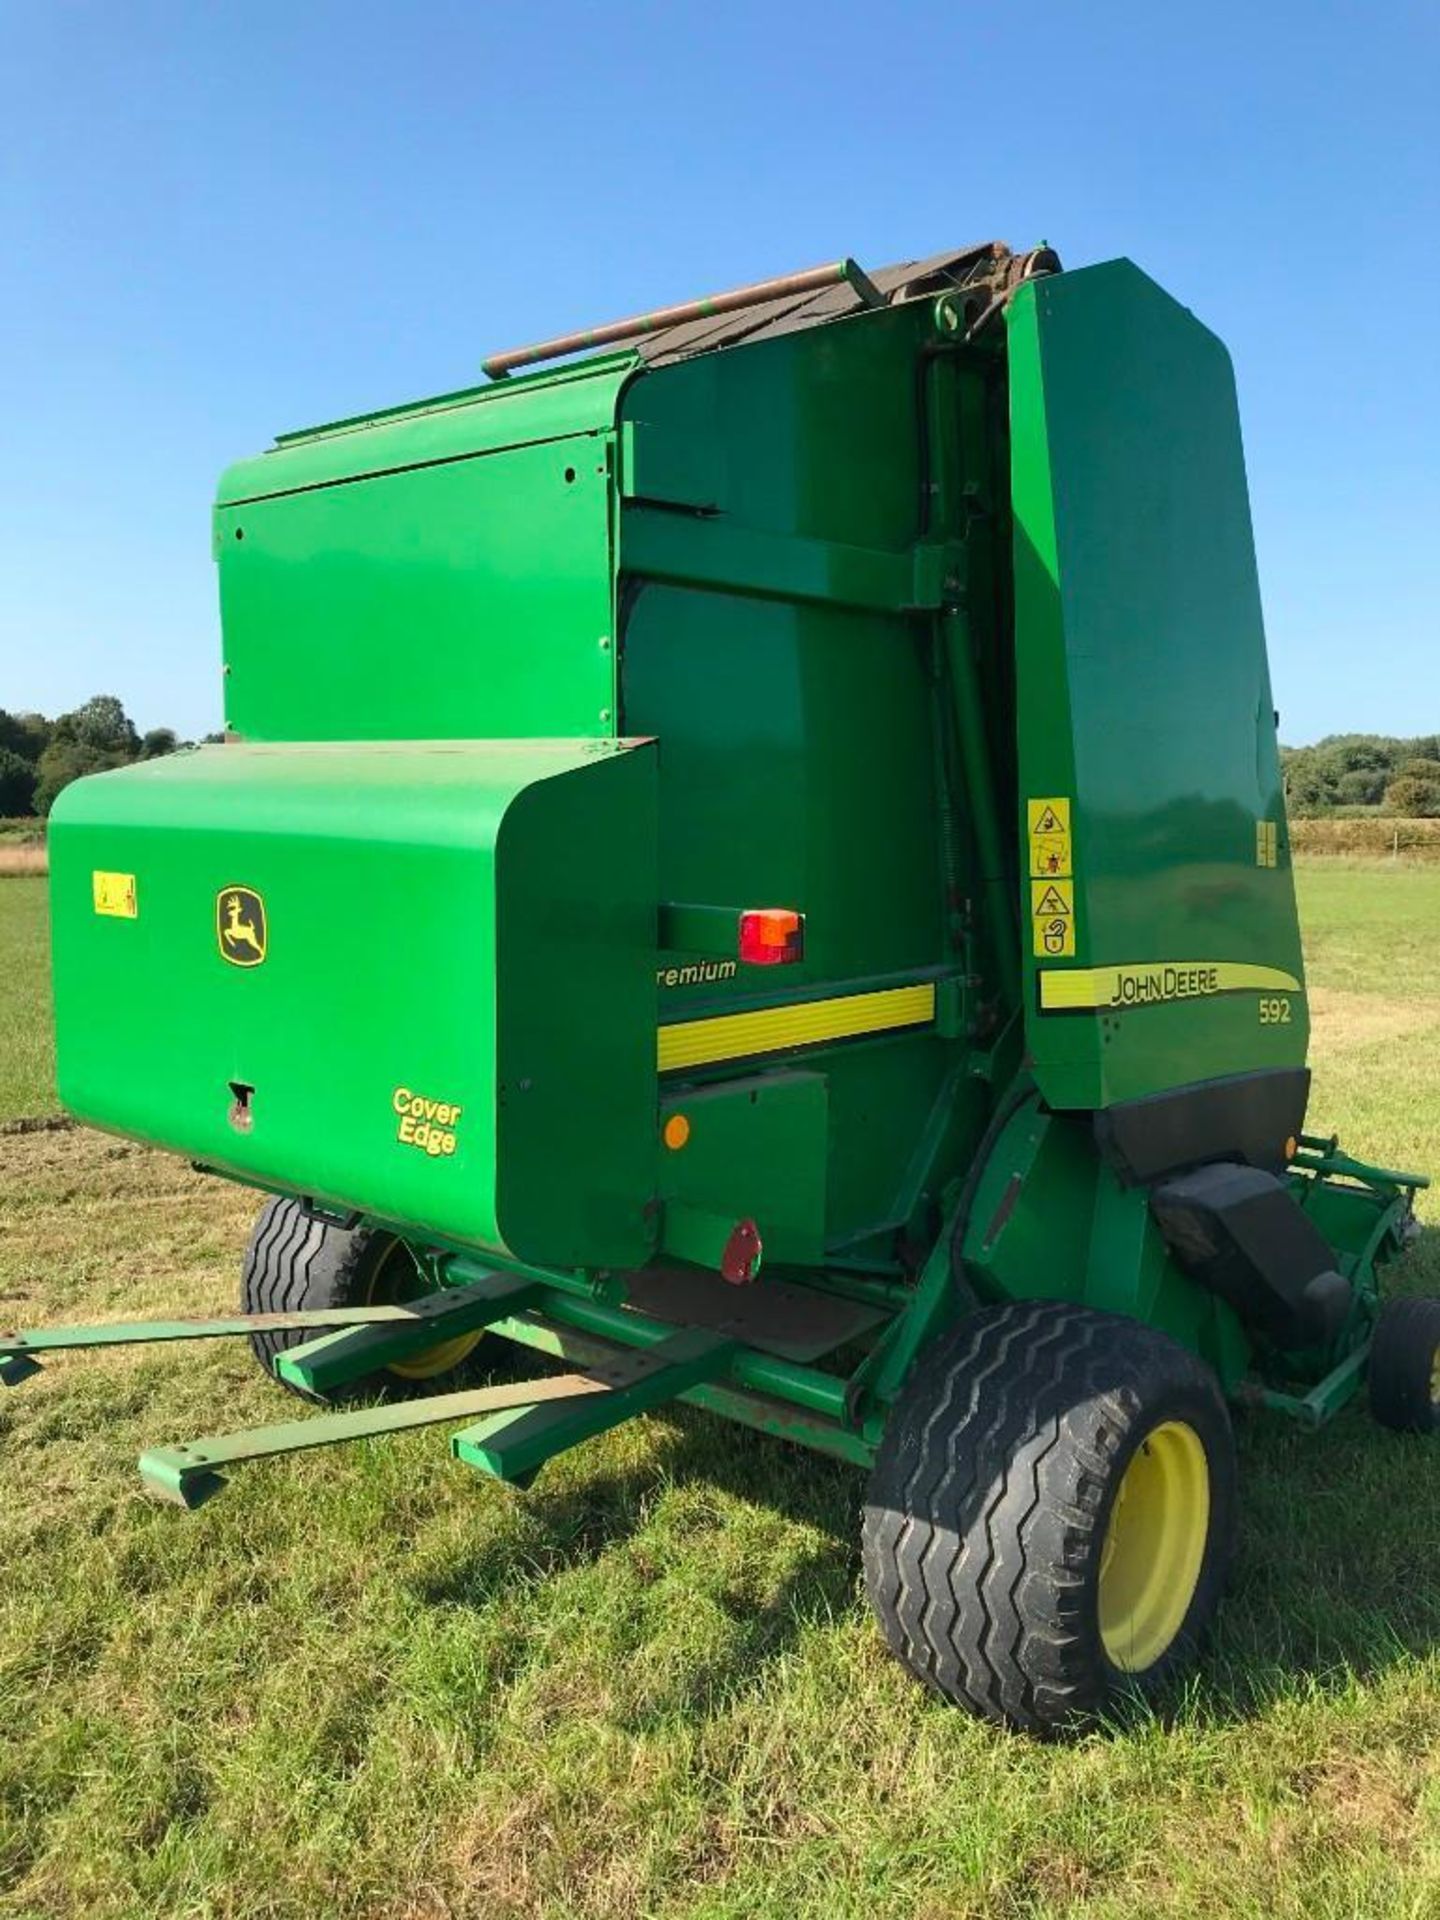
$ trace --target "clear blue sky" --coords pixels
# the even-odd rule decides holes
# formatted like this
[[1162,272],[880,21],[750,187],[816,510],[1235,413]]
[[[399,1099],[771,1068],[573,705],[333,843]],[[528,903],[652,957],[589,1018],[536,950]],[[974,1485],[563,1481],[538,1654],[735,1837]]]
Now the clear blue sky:
[[485,351],[836,256],[881,264],[981,238],[1052,242],[1072,266],[1128,253],[1227,339],[1238,373],[1274,675],[1286,740],[1348,730],[1440,730],[1440,10],[1432,4],[1105,4],[820,4],[520,5],[248,0],[0,0],[0,435],[0,706],[57,711],[99,690],[119,693],[140,723],[200,732],[220,723],[217,627],[207,508],[220,467],[289,427],[472,382]]

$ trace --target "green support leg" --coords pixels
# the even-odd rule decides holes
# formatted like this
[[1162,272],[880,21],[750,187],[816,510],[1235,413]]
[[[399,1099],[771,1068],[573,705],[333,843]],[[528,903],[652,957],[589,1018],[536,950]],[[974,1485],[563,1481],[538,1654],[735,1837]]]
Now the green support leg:
[[1343,1409],[1360,1389],[1369,1363],[1370,1343],[1368,1337],[1306,1393],[1299,1395],[1268,1387],[1259,1382],[1242,1381],[1236,1396],[1242,1403],[1284,1413],[1311,1430],[1324,1425]]
[[[0,1384],[16,1386],[39,1370],[38,1356],[45,1353],[89,1350],[136,1344],[156,1344],[203,1339],[250,1336],[258,1332],[306,1331],[367,1326],[413,1327],[418,1308],[437,1296],[402,1304],[328,1309],[305,1309],[292,1312],[146,1322],[116,1322],[87,1325],[66,1325],[0,1336]],[[427,1318],[420,1346],[435,1339],[434,1326]],[[468,1289],[456,1289],[445,1297],[446,1304],[461,1297]],[[487,1283],[499,1276],[486,1276]]]
[[444,1340],[479,1329],[532,1303],[541,1290],[539,1281],[498,1271],[463,1287],[448,1288],[413,1301],[408,1321],[344,1328],[279,1354],[274,1372],[289,1384],[318,1395],[366,1377],[394,1361],[407,1359]]
[[488,1387],[298,1420],[266,1428],[251,1429],[173,1447],[148,1450],[140,1459],[140,1472],[148,1488],[166,1500],[193,1510],[223,1488],[222,1469],[244,1463],[517,1408],[531,1410],[541,1401],[584,1399],[607,1400],[614,1396],[601,1368],[588,1372]]
[[724,1375],[738,1346],[734,1339],[693,1327],[671,1335],[646,1351],[622,1355],[595,1370],[612,1389],[604,1397],[565,1406],[530,1406],[498,1414],[454,1436],[451,1445],[455,1457],[499,1479],[524,1484],[550,1457],[627,1419],[677,1397],[682,1391]]

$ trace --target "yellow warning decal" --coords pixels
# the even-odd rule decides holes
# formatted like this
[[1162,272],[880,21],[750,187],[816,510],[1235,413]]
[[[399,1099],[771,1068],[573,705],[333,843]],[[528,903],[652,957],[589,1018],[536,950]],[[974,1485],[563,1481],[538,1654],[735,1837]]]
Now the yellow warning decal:
[[663,1025],[658,1031],[658,1068],[664,1072],[927,1024],[935,1018],[935,985],[926,983]]
[[1070,800],[1064,797],[1031,798],[1027,802],[1027,813],[1030,871],[1031,878],[1069,877],[1073,872]]
[[1275,821],[1261,819],[1256,821],[1256,865],[1262,867],[1274,868],[1277,864],[1278,852],[1278,827]]
[[134,919],[138,917],[138,904],[135,874],[94,870],[92,876],[94,911],[100,915]]
[[1071,957],[1075,951],[1074,890],[1072,879],[1031,880],[1031,906],[1033,933],[1033,951],[1037,957]]
[[1039,975],[1039,1003],[1042,1011],[1059,1012],[1137,1007],[1238,992],[1302,992],[1302,982],[1284,970],[1256,964],[1198,961],[1192,962],[1139,963],[1066,970],[1043,970]]

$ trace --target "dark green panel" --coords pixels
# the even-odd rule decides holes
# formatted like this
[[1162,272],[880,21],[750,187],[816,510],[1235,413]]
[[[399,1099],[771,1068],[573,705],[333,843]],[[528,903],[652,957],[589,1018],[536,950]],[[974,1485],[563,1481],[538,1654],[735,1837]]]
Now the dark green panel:
[[[1027,886],[1023,908],[1029,1043],[1042,1089],[1055,1105],[1085,1108],[1212,1076],[1304,1062],[1306,1021],[1300,952],[1233,375],[1222,343],[1128,262],[1120,261],[1036,282],[1019,292],[1008,313],[1013,474],[1021,848],[1026,850],[1026,798],[1067,797],[1073,805],[1074,956],[1036,960]],[[1126,969],[1124,989],[1144,999],[1119,1011],[1041,1012],[1037,970],[1064,974],[1091,968]],[[1270,988],[1210,992],[1240,967],[1273,969]],[[1275,823],[1276,865],[1259,864],[1262,823]],[[1198,989],[1199,997],[1165,998],[1178,986]]]
[[660,1190],[666,1205],[668,1245],[670,1215],[673,1209],[698,1211],[732,1224],[742,1217],[755,1221],[762,1237],[765,1262],[817,1264],[824,1255],[826,1212],[827,1088],[823,1073],[782,1071],[740,1078],[718,1085],[668,1094],[662,1104],[662,1120],[682,1117],[686,1132],[674,1147],[667,1143],[661,1151]]
[[[622,596],[621,712],[624,730],[660,738],[661,900],[687,906],[791,905],[806,914],[805,962],[661,985],[661,1018],[734,1011],[932,975],[947,963],[936,800],[931,621],[914,608],[939,585],[916,561],[920,511],[915,354],[925,315],[909,308],[639,374],[621,399],[626,448],[619,550]],[[929,1033],[849,1042],[798,1056],[829,1082],[824,1232],[832,1245],[907,1210],[908,1183],[952,1048]],[[661,968],[681,970],[698,952],[665,948]],[[699,1070],[710,1085],[748,1067],[741,1062]],[[743,1211],[743,1181],[726,1190]]]
[[[678,902],[793,906],[807,914],[805,962],[739,978],[720,993],[702,987],[706,1003],[932,967],[941,959],[940,892],[933,800],[931,721],[919,650],[901,621],[775,602],[647,585],[636,600],[625,630],[621,683],[626,732],[661,737],[661,898]],[[695,987],[665,988],[661,1004],[679,1006],[698,996]]]
[[[906,556],[916,536],[919,510],[915,350],[926,324],[925,310],[909,307],[846,319],[817,331],[796,333],[641,373],[625,388],[620,407],[638,457],[631,488],[640,498],[674,500],[718,510],[736,527],[797,535]],[[646,439],[655,440],[656,454],[644,465]]]
[[[987,1093],[976,1080],[954,1085],[949,1076],[961,1049],[926,1032],[820,1050],[813,1057],[815,1067],[825,1072],[830,1091],[830,1151],[827,1237],[831,1245],[858,1237],[867,1231],[906,1224],[921,1192],[937,1202],[943,1180],[979,1134],[987,1109]],[[939,1143],[932,1166],[925,1146],[938,1101],[956,1118],[955,1138]]]
[[[942,964],[941,904],[929,700],[920,651],[903,621],[726,595],[646,585],[634,603],[625,632],[622,666],[625,727],[660,737],[660,894],[663,901],[720,905],[790,905],[806,913],[805,962],[776,968],[734,967],[728,974],[660,987],[661,1018],[726,1012],[913,978]],[[832,1242],[892,1218],[952,1048],[928,1033],[821,1048],[799,1057],[830,1078],[826,1238]],[[678,971],[698,957],[693,950],[661,949],[660,967]],[[703,1081],[725,1075],[724,1065],[701,1071]]]

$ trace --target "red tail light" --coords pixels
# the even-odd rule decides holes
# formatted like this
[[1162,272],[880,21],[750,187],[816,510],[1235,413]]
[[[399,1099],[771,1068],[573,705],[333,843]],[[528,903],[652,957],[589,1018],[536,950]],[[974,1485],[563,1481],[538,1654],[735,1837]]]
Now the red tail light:
[[742,911],[739,921],[739,959],[749,965],[773,965],[797,962],[804,958],[804,916],[792,910],[769,908]]

